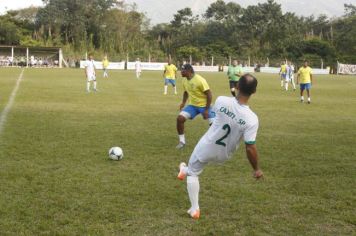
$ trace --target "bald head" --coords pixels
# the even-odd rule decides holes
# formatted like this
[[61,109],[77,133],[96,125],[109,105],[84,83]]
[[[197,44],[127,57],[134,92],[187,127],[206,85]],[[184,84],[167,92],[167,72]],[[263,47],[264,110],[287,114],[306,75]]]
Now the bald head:
[[256,92],[258,82],[256,78],[250,74],[246,74],[242,76],[241,76],[238,83],[238,87],[239,93],[240,93],[245,96],[250,96],[254,93]]

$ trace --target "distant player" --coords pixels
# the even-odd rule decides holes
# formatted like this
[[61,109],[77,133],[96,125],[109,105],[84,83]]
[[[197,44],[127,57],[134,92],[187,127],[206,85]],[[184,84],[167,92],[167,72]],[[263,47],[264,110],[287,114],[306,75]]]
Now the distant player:
[[109,62],[107,56],[105,56],[102,62],[103,70],[103,76],[104,78],[108,78],[108,70]]
[[139,79],[140,79],[141,73],[141,65],[140,58],[137,58],[135,64],[136,78]]
[[239,61],[235,60],[233,60],[233,64],[228,67],[228,71],[227,73],[229,80],[229,84],[231,92],[232,95],[235,96],[235,90],[236,84],[237,84],[240,77],[242,76],[243,72],[242,68]]
[[288,91],[288,86],[290,81],[291,83],[295,92],[296,88],[294,80],[294,75],[295,71],[294,66],[291,62],[292,61],[289,61],[287,66],[286,69],[286,75],[285,86],[285,90]]
[[165,64],[164,71],[163,75],[165,80],[164,91],[164,95],[166,95],[167,94],[168,84],[170,84],[173,86],[174,90],[174,94],[177,94],[176,83],[176,77],[177,69],[175,65],[171,63],[171,61],[169,58],[167,66]]
[[307,92],[308,100],[308,104],[312,103],[311,102],[310,91],[312,84],[312,70],[308,65],[308,61],[304,61],[304,65],[298,71],[297,79],[297,83],[298,85],[300,81],[300,88],[301,102],[304,102],[304,97],[303,95],[305,89]]
[[221,163],[231,158],[233,153],[237,150],[240,140],[244,140],[247,157],[254,171],[253,176],[258,179],[262,177],[263,173],[260,169],[258,163],[258,157],[256,143],[256,137],[259,124],[257,115],[251,110],[247,104],[250,97],[256,91],[257,85],[257,80],[252,75],[246,74],[240,78],[236,88],[237,92],[237,97],[229,97],[221,96],[217,98],[214,107],[216,115],[213,123],[206,133],[202,137],[196,146],[189,160],[188,166],[183,162],[179,165],[180,169],[178,179],[183,180],[187,175],[187,188],[190,201],[191,207],[187,212],[192,218],[197,219],[200,217],[199,196],[199,190],[200,186],[198,177],[202,172],[204,167],[209,163]]
[[[183,78],[183,88],[184,90],[182,103],[180,105],[180,109],[181,111],[177,118],[177,130],[179,138],[179,143],[175,148],[180,149],[184,147],[186,143],[184,132],[184,124],[187,119],[194,119],[197,115],[201,114],[204,119],[209,119],[209,123],[212,123],[212,119],[214,118],[214,114],[211,109],[212,95],[208,84],[204,78],[199,75],[194,73],[193,67],[189,63],[182,66],[181,74]],[[188,100],[190,101],[186,107],[185,105]]]
[[287,70],[287,66],[285,62],[282,62],[281,64],[280,73],[279,71],[281,82],[281,86],[282,88],[286,79]]
[[93,57],[90,53],[89,58],[90,59],[85,62],[85,73],[87,80],[87,91],[89,94],[90,90],[90,83],[93,82],[93,89],[96,93],[97,90],[96,85],[96,77],[95,66],[93,58]]

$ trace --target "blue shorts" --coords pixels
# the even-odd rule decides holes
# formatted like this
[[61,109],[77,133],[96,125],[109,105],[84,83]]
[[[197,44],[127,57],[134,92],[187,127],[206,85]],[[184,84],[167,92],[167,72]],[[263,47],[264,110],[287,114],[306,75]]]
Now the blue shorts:
[[[205,107],[198,107],[191,105],[189,105],[185,107],[180,114],[181,115],[188,119],[192,119],[199,114],[203,114],[205,110]],[[209,114],[208,118],[213,118],[215,117],[215,113],[213,112],[211,108],[209,108]]]
[[286,79],[287,75],[286,73],[282,73],[281,76],[283,79]]
[[172,84],[173,87],[175,87],[176,83],[177,82],[173,79],[165,78],[165,85],[168,85],[169,83]]
[[311,87],[311,83],[306,83],[302,84],[301,82],[300,87],[300,89],[303,90],[307,89],[308,91]]

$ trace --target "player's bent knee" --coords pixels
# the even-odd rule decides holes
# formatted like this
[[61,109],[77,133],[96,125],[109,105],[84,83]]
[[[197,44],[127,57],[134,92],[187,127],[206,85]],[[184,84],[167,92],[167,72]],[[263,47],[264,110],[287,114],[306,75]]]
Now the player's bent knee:
[[178,123],[183,123],[187,120],[186,119],[184,116],[180,115],[178,115],[177,120]]

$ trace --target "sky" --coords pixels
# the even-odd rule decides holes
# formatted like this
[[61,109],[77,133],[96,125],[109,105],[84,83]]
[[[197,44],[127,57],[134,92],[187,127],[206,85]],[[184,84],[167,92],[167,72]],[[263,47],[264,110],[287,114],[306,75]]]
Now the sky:
[[[136,3],[139,11],[145,13],[151,20],[151,24],[154,24],[166,22],[170,22],[173,18],[173,16],[177,11],[186,7],[190,7],[194,13],[200,15],[205,12],[208,6],[217,0],[125,0],[126,3]],[[307,16],[325,14],[330,17],[335,17],[343,15],[344,11],[344,3],[349,3],[356,5],[356,0],[276,0],[276,2],[282,5],[282,9],[285,13],[287,11],[294,12],[298,15]],[[4,13],[8,10],[12,10],[32,6],[42,6],[42,0],[0,0],[0,14]],[[268,0],[225,0],[225,2],[233,1],[244,7],[256,4],[259,2],[265,2]]]

